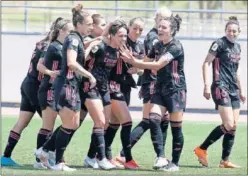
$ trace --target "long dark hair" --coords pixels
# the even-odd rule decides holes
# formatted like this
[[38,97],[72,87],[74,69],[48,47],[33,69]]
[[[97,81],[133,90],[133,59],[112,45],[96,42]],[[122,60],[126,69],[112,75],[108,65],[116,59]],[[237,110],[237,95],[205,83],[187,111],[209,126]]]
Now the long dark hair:
[[50,40],[50,36],[58,22],[62,20],[64,18],[60,17],[59,17],[51,24],[50,29],[50,30],[44,39],[41,40],[41,42],[45,42]]
[[65,19],[63,19],[61,20],[56,24],[55,23],[54,29],[51,34],[51,42],[55,41],[59,35],[59,31],[62,30],[63,30],[68,26],[66,25],[72,21]]
[[72,8],[72,13],[73,17],[72,20],[74,27],[77,27],[77,23],[83,24],[85,17],[90,16],[92,15],[86,10],[83,10],[83,5],[81,4],[79,4],[77,5],[76,6]]

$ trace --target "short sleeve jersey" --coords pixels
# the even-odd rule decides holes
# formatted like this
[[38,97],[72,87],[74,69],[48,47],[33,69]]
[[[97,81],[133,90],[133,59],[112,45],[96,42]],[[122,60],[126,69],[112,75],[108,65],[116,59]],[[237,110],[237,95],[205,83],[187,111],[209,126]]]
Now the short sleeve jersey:
[[110,74],[112,68],[116,66],[117,60],[118,57],[119,59],[119,53],[118,49],[110,47],[110,46],[103,42],[100,43],[100,44],[92,48],[91,52],[90,50],[90,55],[91,59],[88,61],[87,62],[86,67],[88,71],[90,71],[97,81],[97,88],[103,91],[107,91],[108,89],[108,82]]
[[[127,86],[127,88],[134,87],[136,87],[136,85],[135,81],[132,76],[132,74],[130,74],[127,72],[129,68],[133,67],[130,64],[126,63],[120,58],[119,57],[116,66],[111,70],[110,79],[111,80],[122,84],[122,88],[123,87]],[[140,41],[132,41],[128,36],[127,38],[127,42],[126,44],[130,51],[132,52],[133,56],[139,59],[143,59],[145,55],[145,53],[143,45]]]
[[232,92],[237,90],[238,89],[237,80],[237,71],[241,57],[240,58],[241,53],[241,49],[240,44],[236,43],[238,42],[233,43],[231,42],[224,36],[225,37],[220,38],[213,42],[208,52],[215,56],[215,58],[212,65],[213,67],[213,83],[226,88],[228,91]]
[[47,41],[39,41],[41,42],[37,42],[36,45],[35,49],[32,55],[29,67],[28,74],[27,73],[28,78],[31,78],[28,80],[40,83],[41,79],[42,81],[43,76],[37,69],[37,65],[39,61],[40,58],[44,56],[49,44],[49,42]]
[[162,56],[167,58],[167,62],[168,60],[170,62],[164,67],[157,71],[157,82],[162,85],[164,94],[171,94],[179,90],[186,90],[186,83],[184,71],[184,52],[182,44],[178,40],[174,39],[173,38],[170,42],[165,45],[160,41],[157,43],[155,45],[152,49],[148,55],[149,58],[154,58],[158,61]]
[[[47,50],[46,54],[44,58],[44,65],[45,65],[47,69],[54,71],[56,70],[60,70],[61,68],[60,69],[62,58],[62,49],[63,45],[60,41],[56,40],[51,43],[50,44]],[[51,87],[53,82],[55,78],[51,78],[50,76],[45,74],[40,86],[39,91],[43,91],[45,92]]]
[[81,82],[81,77],[68,67],[67,63],[67,53],[68,49],[71,49],[77,52],[77,56],[76,60],[82,67],[84,66],[85,56],[85,51],[83,42],[83,38],[77,31],[73,31],[66,37],[63,44],[62,53],[62,60],[60,68],[61,68],[60,74],[59,77],[61,77],[67,80],[71,85],[77,84]]
[[[158,30],[155,28],[154,28],[150,30],[147,34],[144,40],[144,44],[145,54],[147,55],[151,50],[154,45],[159,41],[158,38]],[[156,75],[155,75],[151,72],[152,71],[148,69],[144,69],[144,72],[142,76],[141,77],[141,84],[151,83],[149,82],[154,81],[156,80]]]

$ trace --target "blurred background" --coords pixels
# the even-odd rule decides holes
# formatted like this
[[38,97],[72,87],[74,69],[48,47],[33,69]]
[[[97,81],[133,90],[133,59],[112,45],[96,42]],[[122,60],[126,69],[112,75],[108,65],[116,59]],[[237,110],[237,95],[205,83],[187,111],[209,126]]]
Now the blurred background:
[[[2,32],[5,34],[38,34],[43,33],[48,30],[49,26],[53,20],[60,16],[71,19],[71,7],[77,3],[82,3],[86,9],[96,10],[105,17],[107,21],[111,21],[117,16],[122,16],[127,19],[138,16],[146,18],[146,29],[150,29],[153,25],[154,12],[160,7],[165,5],[175,13],[179,13],[183,19],[183,23],[180,32],[179,37],[196,39],[199,38],[216,38],[223,33],[223,26],[230,15],[236,15],[240,21],[242,32],[240,35],[240,39],[245,40],[247,39],[247,1],[2,1]],[[143,33],[145,35],[147,31]]]
[[[20,102],[20,86],[23,79],[26,76],[31,56],[36,42],[39,41],[48,30],[51,23],[59,16],[70,19],[72,18],[71,7],[78,3],[82,3],[86,9],[95,10],[104,16],[108,23],[118,16],[123,16],[127,21],[132,18],[137,16],[146,18],[145,30],[142,35],[141,40],[154,25],[154,13],[159,7],[166,6],[174,12],[172,13],[177,13],[181,16],[183,20],[180,31],[177,36],[183,44],[185,52],[185,71],[188,87],[187,107],[195,109],[213,109],[214,105],[212,101],[205,100],[202,95],[203,87],[201,68],[204,59],[211,44],[214,40],[223,36],[225,25],[229,16],[237,16],[240,23],[241,31],[239,39],[242,49],[242,57],[241,64],[243,73],[241,79],[247,93],[247,1],[1,1],[2,19],[2,28],[1,32],[2,40],[2,69],[2,97],[3,105],[7,105]],[[134,89],[132,95],[131,106],[142,107],[142,101],[137,97],[138,89]],[[247,110],[247,102],[241,109]]]

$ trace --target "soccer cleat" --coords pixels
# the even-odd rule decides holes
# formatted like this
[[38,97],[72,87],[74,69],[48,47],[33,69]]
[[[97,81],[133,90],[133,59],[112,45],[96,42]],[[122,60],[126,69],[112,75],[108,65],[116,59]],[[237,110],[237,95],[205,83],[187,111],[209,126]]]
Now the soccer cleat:
[[49,151],[48,154],[49,157],[48,158],[49,163],[52,167],[53,166],[56,164],[56,157],[55,152]]
[[99,167],[98,163],[95,158],[91,159],[91,158],[87,156],[84,160],[84,165],[85,167],[89,167],[95,169],[99,169]]
[[2,156],[1,159],[1,166],[6,166],[19,167],[20,165],[14,161],[11,157],[6,157]]
[[116,166],[112,164],[105,158],[104,158],[100,161],[101,160],[97,160],[98,163],[100,168],[106,170],[108,170],[116,168]]
[[108,161],[115,166],[117,167],[115,168],[124,169],[124,165],[119,162],[115,159],[112,159]]
[[46,167],[49,169],[51,169],[52,166],[50,165],[49,160],[49,153],[44,151],[42,147],[40,148],[37,150],[36,149],[35,155],[39,160],[40,158],[41,163]]
[[35,161],[33,165],[33,168],[38,169],[43,169],[41,170],[46,169],[47,169],[47,167],[43,165],[43,163]]
[[236,165],[232,163],[229,161],[221,161],[219,165],[220,168],[241,168],[241,166]]
[[52,170],[57,171],[65,171],[69,172],[76,171],[76,169],[72,168],[71,168],[64,163],[58,163],[60,164],[56,164],[56,165],[51,167]]
[[139,165],[133,160],[130,161],[125,163],[124,164],[125,169],[139,169]]
[[166,166],[168,164],[168,160],[165,158],[159,157],[158,156],[155,160],[153,167],[153,169],[155,169],[156,170]]
[[123,165],[127,162],[126,161],[125,157],[124,157],[119,156],[115,157],[115,160],[119,162]]
[[172,172],[179,171],[179,166],[178,166],[175,164],[171,162],[169,163],[168,164],[168,165],[160,169],[160,170],[168,172]]
[[194,150],[195,154],[198,158],[198,161],[203,165],[201,166],[208,167],[207,152],[207,150],[204,150],[200,148],[200,146],[196,147]]

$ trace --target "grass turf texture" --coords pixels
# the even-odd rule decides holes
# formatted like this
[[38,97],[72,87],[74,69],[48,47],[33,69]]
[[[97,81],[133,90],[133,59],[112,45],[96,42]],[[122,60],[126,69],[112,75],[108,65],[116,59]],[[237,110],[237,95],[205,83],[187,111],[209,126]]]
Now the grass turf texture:
[[[122,174],[129,175],[164,175],[167,173],[152,170],[152,167],[155,155],[150,137],[150,132],[148,131],[136,145],[132,151],[134,158],[141,167],[139,171],[119,170],[104,171],[102,170],[94,170],[83,167],[83,160],[87,153],[90,141],[90,136],[93,124],[91,120],[86,120],[75,134],[65,153],[65,160],[69,165],[78,169],[76,172],[71,173],[55,172],[47,170],[34,170],[32,166],[35,160],[33,155],[36,144],[37,133],[41,125],[41,120],[37,118],[34,118],[29,125],[23,132],[20,140],[12,154],[12,158],[18,163],[23,165],[23,167],[2,168],[2,175],[37,175],[58,174],[62,175],[67,174],[72,175],[76,174],[85,175],[83,174],[102,175]],[[180,172],[176,172],[175,174],[195,174],[199,175],[206,174],[212,175],[213,174],[232,174],[239,175],[247,174],[247,124],[239,124],[236,135],[235,144],[234,143],[232,154],[230,158],[234,163],[243,166],[239,169],[225,169],[217,168],[221,157],[222,143],[222,138],[209,148],[208,152],[209,160],[209,168],[202,168],[198,162],[192,150],[203,141],[209,133],[218,123],[216,122],[193,122],[185,121],[183,125],[184,136],[185,140],[184,147],[181,157],[180,164]],[[17,120],[16,118],[8,118],[7,116],[2,118],[2,152],[4,150],[9,132]],[[112,146],[113,156],[117,155],[121,148],[120,136],[118,132]],[[171,159],[171,147],[172,139],[170,130],[168,130],[168,136],[165,149],[167,158]],[[56,126],[60,125],[60,120],[57,120]],[[134,127],[137,123],[136,121],[133,126]]]

